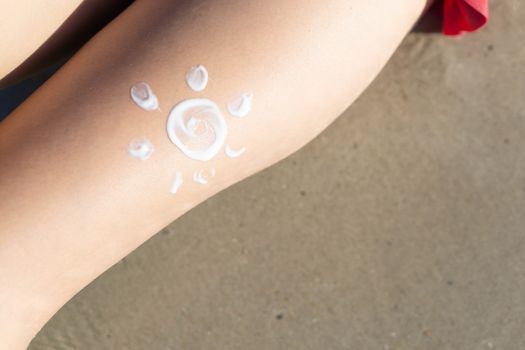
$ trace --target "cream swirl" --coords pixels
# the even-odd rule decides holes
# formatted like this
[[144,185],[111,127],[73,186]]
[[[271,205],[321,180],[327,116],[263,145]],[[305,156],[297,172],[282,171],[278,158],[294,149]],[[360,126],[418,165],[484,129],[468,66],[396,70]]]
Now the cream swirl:
[[169,139],[173,143],[187,156],[191,159],[205,161],[212,159],[221,149],[226,139],[227,133],[227,125],[224,118],[217,105],[212,100],[201,98],[195,98],[182,101],[175,106],[170,112],[167,123],[167,131]]

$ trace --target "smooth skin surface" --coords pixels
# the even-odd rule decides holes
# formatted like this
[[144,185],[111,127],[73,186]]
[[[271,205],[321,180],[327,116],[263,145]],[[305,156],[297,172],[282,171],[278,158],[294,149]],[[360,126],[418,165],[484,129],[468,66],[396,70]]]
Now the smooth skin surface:
[[0,89],[17,82],[55,63],[65,60],[76,51],[91,37],[128,6],[134,0],[86,0],[64,1],[60,0],[38,1],[8,1],[0,0],[0,29],[5,35],[0,36],[0,51],[2,55],[0,62]]
[[82,0],[22,0],[18,1],[0,0],[0,32],[5,34],[0,37],[0,51],[2,55],[0,62],[0,78],[5,76],[14,69],[26,59],[35,51],[53,34],[64,21],[82,2]]
[[[10,349],[23,349],[35,334],[58,309],[86,284],[176,218],[213,194],[292,153],[317,135],[355,99],[378,73],[425,7],[424,0],[397,2],[359,0],[263,2],[255,1],[158,1],[137,1],[94,38],[64,67],[0,125],[0,211],[2,215],[0,222],[0,336]],[[223,107],[233,96],[248,89],[254,93],[254,109],[246,119],[229,119],[228,143],[246,145],[247,153],[234,161],[222,153],[206,164],[188,159],[167,138],[165,128],[167,111],[182,99],[199,96],[211,98]],[[129,97],[129,88],[138,81],[148,81],[159,98],[162,112],[145,112],[132,103]],[[188,174],[204,166],[217,168],[217,176],[205,187],[187,181],[175,197],[168,192],[176,169]],[[125,153],[128,142],[136,136],[146,136],[157,146],[154,154],[146,163],[130,157]],[[210,73],[208,88],[202,94],[190,91],[183,80],[187,70],[197,64],[204,64]]]

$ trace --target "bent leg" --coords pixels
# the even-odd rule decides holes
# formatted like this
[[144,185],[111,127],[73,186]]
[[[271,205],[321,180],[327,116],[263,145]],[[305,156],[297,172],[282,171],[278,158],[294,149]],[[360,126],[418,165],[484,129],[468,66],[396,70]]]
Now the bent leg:
[[[22,348],[57,309],[90,281],[179,216],[211,195],[289,155],[317,135],[355,99],[378,73],[423,10],[426,1],[335,0],[322,2],[295,0],[282,1],[230,0],[204,1],[143,0],[135,3],[97,35],[42,87],[0,125],[0,276],[0,337],[13,349]],[[224,148],[209,161],[195,160],[168,139],[167,120],[170,109],[179,102],[192,98],[207,98],[216,102],[227,126],[226,143],[234,148],[245,147],[246,151],[238,158],[227,157]],[[132,85],[147,81],[160,102],[161,107],[148,111],[134,104],[129,94]],[[245,118],[232,116],[225,106],[242,92],[253,93],[253,108]],[[192,91],[185,81],[188,70],[200,64],[208,69],[209,79],[206,89],[200,92]],[[156,149],[147,160],[140,160],[128,155],[128,143],[137,136],[149,139]],[[216,175],[205,185],[193,181],[194,172],[216,169]],[[186,120],[188,128],[200,135],[199,123]],[[179,173],[183,175],[183,183],[173,195],[176,180]],[[131,150],[139,159],[145,149]]]

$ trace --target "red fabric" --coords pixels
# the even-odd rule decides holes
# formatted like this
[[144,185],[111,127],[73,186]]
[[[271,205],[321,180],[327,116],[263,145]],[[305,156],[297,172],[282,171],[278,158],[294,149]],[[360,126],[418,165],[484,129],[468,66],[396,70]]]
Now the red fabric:
[[446,35],[458,35],[467,32],[471,32],[476,30],[485,25],[488,19],[489,12],[488,5],[488,0],[444,0],[443,11],[444,9],[443,28],[443,33]]

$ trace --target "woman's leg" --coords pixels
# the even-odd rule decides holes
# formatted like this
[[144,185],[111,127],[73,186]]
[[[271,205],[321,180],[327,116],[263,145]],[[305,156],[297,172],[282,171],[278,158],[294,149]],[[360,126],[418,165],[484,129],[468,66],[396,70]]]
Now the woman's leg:
[[[333,0],[329,1],[227,0],[205,1],[143,0],[135,3],[97,35],[42,87],[0,125],[0,310],[0,340],[10,349],[23,348],[55,311],[89,282],[176,218],[211,195],[289,155],[317,135],[355,99],[378,73],[423,10],[426,1]],[[243,147],[247,150],[238,158],[229,158],[222,149],[211,161],[194,160],[190,157],[213,155],[213,152],[188,152],[184,145],[194,149],[220,138],[225,126],[217,122],[215,138],[204,138],[198,145],[183,137],[184,129],[170,135],[183,144],[180,150],[168,139],[166,126],[169,110],[183,100],[196,97],[213,99],[221,109],[228,128],[226,143],[236,149]],[[129,88],[139,82],[148,82],[160,103],[160,109],[146,111],[132,102]],[[242,92],[253,92],[253,108],[245,118],[232,117],[224,106]],[[193,92],[184,81],[189,68],[200,64],[208,68],[209,80],[205,91]],[[128,142],[137,137],[147,137],[156,149],[147,161],[128,156]],[[216,174],[206,186],[192,181],[194,171],[216,169]],[[194,120],[217,117],[213,106],[201,110]],[[197,133],[210,131],[201,124],[189,122],[187,126]],[[175,194],[176,182],[178,171],[183,177],[183,183]],[[137,149],[132,154],[145,157],[144,149]]]

